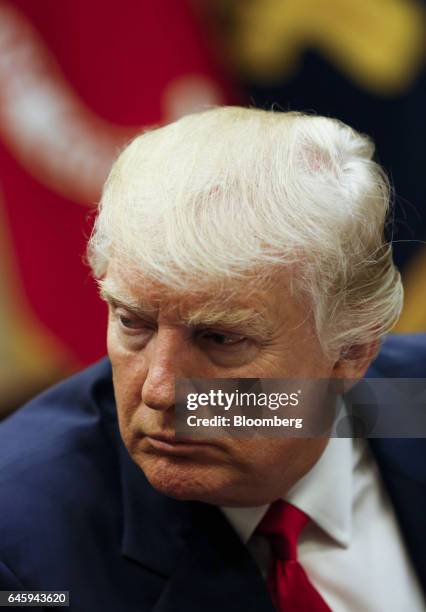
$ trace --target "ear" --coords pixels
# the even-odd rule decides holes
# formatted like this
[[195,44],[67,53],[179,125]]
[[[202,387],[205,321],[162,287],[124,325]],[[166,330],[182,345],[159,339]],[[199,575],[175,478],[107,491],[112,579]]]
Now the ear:
[[353,345],[349,347],[345,347],[341,352],[338,360],[334,365],[332,373],[332,378],[338,378],[358,380],[363,377],[368,368],[379,352],[380,346],[380,340],[376,340],[360,345]]

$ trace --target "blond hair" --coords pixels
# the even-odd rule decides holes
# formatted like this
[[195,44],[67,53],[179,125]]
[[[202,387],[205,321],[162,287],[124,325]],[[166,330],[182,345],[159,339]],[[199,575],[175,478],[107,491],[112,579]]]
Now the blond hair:
[[370,139],[337,120],[298,113],[284,113],[237,107],[221,107],[186,116],[169,125],[149,131],[135,138],[116,160],[106,183],[87,253],[95,277],[102,278],[112,255],[136,271],[176,291],[193,291],[225,280],[229,283],[258,275],[259,281],[276,270],[287,268],[292,271],[296,288],[310,297],[316,330],[325,351],[333,351],[381,338],[395,323],[401,311],[403,294],[400,276],[392,261],[392,247],[384,238],[384,226],[390,199],[389,183],[381,167],[372,160],[374,145]]

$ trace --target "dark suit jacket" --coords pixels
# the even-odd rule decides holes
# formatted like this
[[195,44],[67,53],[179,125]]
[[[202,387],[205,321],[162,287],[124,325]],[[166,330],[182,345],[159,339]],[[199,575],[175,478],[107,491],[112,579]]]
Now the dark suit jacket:
[[[49,390],[15,413],[0,425],[0,590],[70,590],[71,609],[86,612],[268,612],[273,610],[265,584],[253,560],[219,509],[208,504],[176,501],[156,492],[146,480],[143,473],[132,461],[122,443],[118,431],[109,360],[104,360]],[[393,503],[416,571],[426,591],[426,445],[423,439],[377,440],[370,443]],[[426,335],[389,338],[368,374],[374,377],[426,377]]]

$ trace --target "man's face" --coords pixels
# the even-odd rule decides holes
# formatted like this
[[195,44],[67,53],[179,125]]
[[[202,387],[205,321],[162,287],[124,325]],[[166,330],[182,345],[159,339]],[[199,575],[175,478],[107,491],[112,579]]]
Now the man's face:
[[[327,444],[326,438],[230,438],[212,439],[207,443],[179,443],[174,440],[174,391],[176,378],[327,378],[334,375],[334,363],[325,358],[314,332],[308,307],[292,296],[285,278],[280,277],[275,284],[249,293],[241,287],[233,296],[221,321],[214,314],[223,303],[219,294],[203,314],[203,305],[212,301],[213,292],[197,295],[169,294],[151,282],[133,282],[112,261],[104,282],[104,294],[109,304],[108,349],[113,369],[113,378],[121,435],[130,455],[156,489],[172,497],[231,506],[255,506],[270,502],[281,496],[315,464]],[[232,321],[235,314],[237,319],[248,319],[245,323]]]

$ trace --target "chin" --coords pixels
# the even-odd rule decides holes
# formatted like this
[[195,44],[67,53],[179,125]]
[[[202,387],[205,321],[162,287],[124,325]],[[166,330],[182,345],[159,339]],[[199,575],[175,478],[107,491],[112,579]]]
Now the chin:
[[198,501],[215,504],[221,504],[225,484],[215,470],[203,465],[197,465],[186,458],[178,457],[166,457],[154,456],[143,457],[139,456],[135,461],[143,471],[150,484],[160,493],[179,500],[192,501]]

